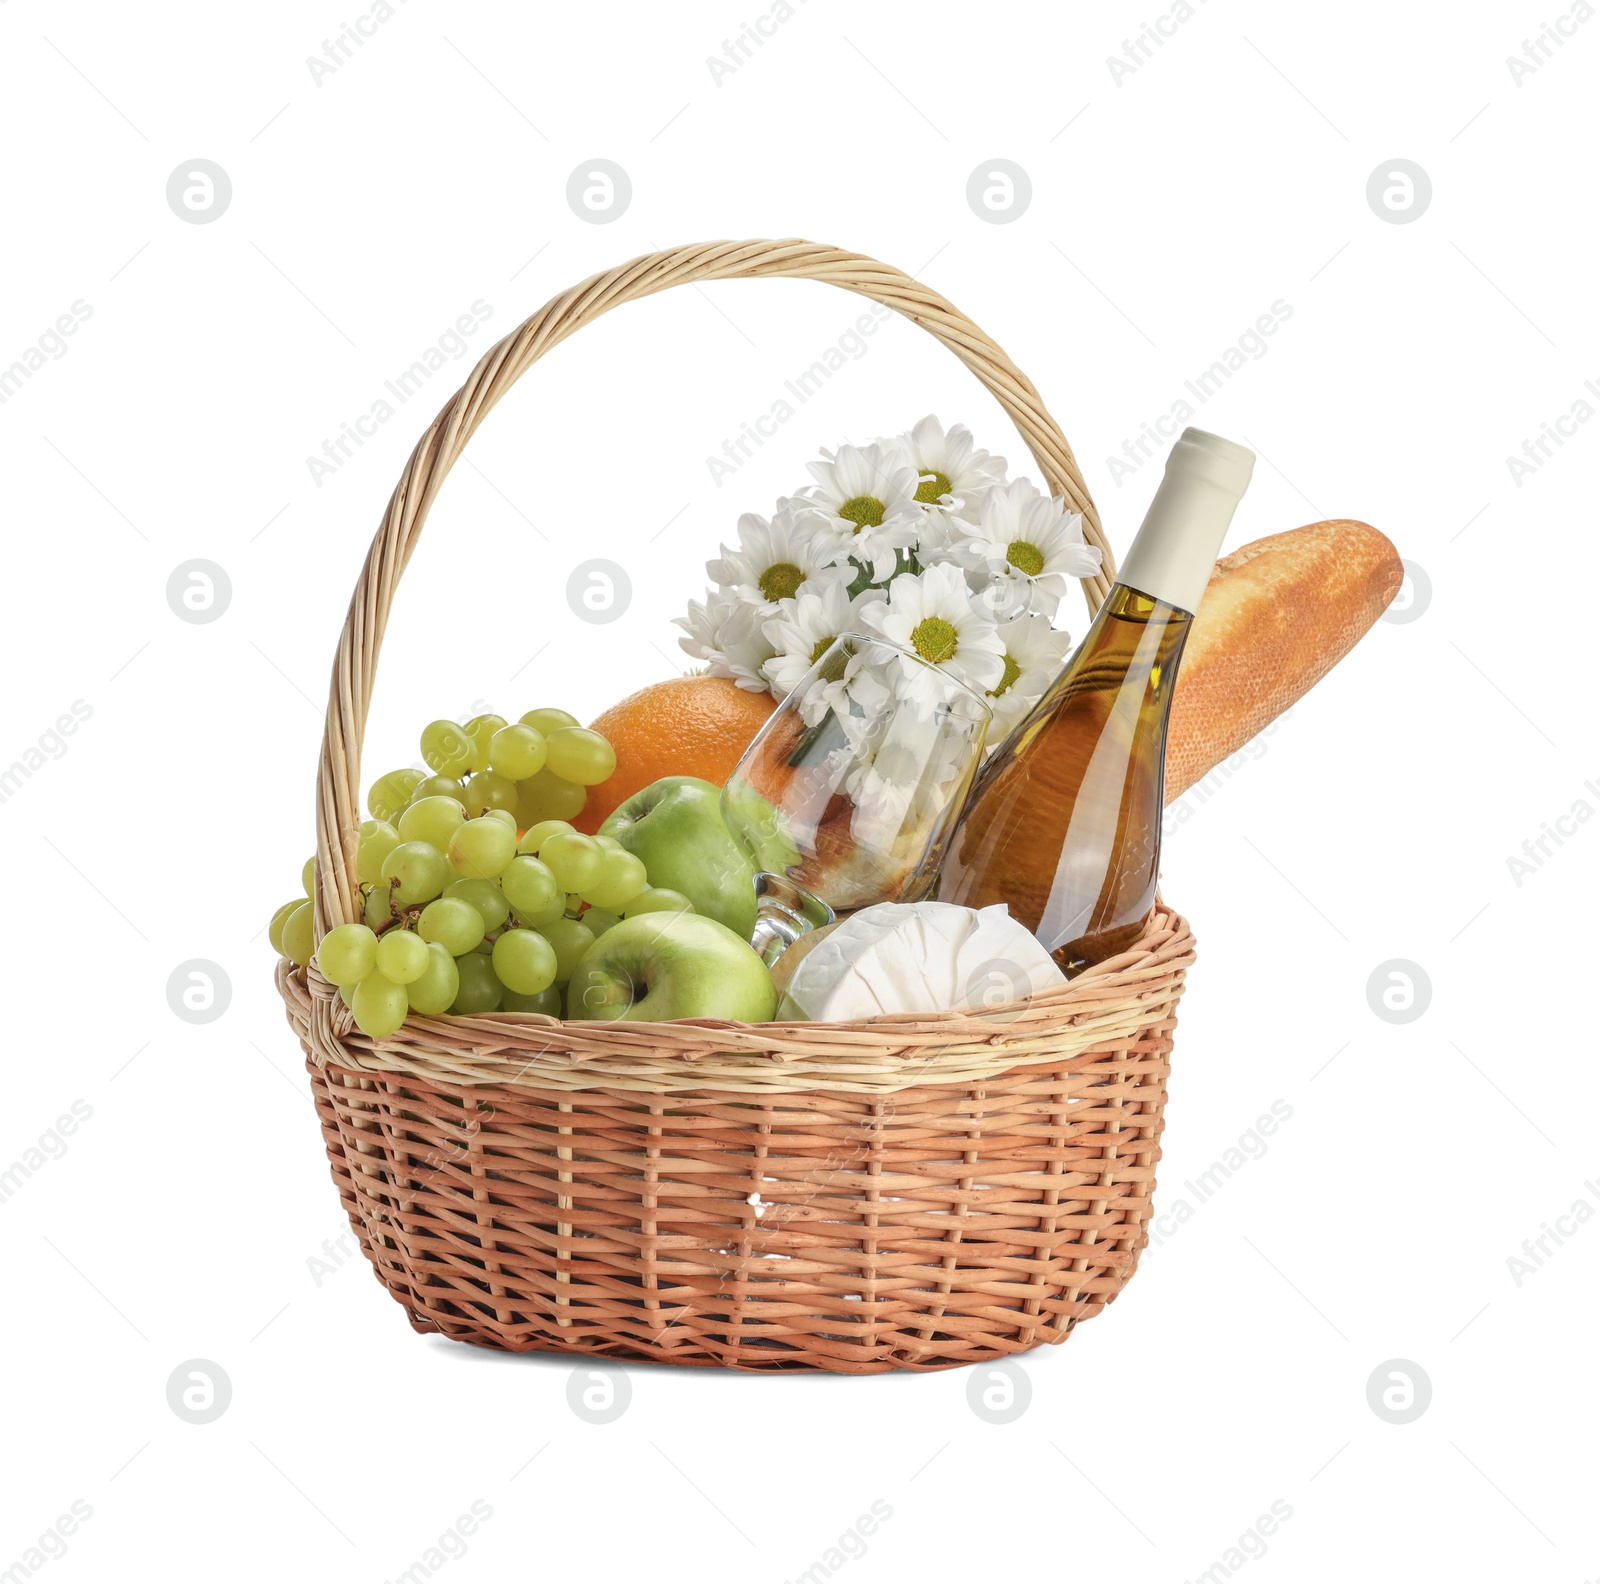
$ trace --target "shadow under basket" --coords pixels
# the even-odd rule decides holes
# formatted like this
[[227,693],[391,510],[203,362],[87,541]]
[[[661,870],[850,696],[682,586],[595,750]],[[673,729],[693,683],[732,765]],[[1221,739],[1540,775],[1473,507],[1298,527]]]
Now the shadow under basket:
[[[366,1038],[322,975],[280,962],[277,982],[304,1048],[335,1183],[367,1259],[417,1329],[489,1347],[762,1370],[815,1369],[858,1374],[964,1366],[1059,1341],[1118,1295],[1146,1242],[1176,1009],[1194,945],[1185,921],[1158,903],[1134,947],[1043,996],[981,1011],[816,1024],[562,1022],[529,1014],[408,1019],[389,1039]],[[998,345],[942,296],[888,264],[818,243],[789,240],[697,243],[636,258],[558,295],[489,350],[414,447],[364,564],[336,651],[317,787],[315,935],[364,916],[356,868],[362,742],[386,619],[435,497],[481,422],[550,349],[613,308],[681,284],[783,278],[826,283],[891,308],[935,337],[966,365],[1017,426],[1051,495],[1065,500],[1103,561],[1081,584],[1091,612],[1108,594],[1116,569],[1078,465],[1035,388]]]
[[986,1013],[888,1017],[861,1024],[564,1024],[530,1015],[409,1021],[395,1038],[374,1043],[348,1026],[336,1036],[328,985],[284,964],[278,982],[304,1047],[334,1180],[366,1257],[416,1329],[490,1347],[762,1370],[816,1369],[857,1374],[960,1366],[1060,1341],[1121,1291],[1146,1240],[1177,1000],[1194,946],[1185,922],[1158,908],[1136,946],[1047,996]]

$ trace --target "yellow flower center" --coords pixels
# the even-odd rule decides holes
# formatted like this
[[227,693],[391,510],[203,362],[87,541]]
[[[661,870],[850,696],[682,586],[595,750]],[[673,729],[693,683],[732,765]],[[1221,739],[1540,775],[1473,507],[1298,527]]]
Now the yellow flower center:
[[935,504],[945,495],[951,492],[951,482],[945,474],[937,470],[929,470],[923,476],[913,498],[921,504]]
[[815,665],[836,639],[833,635],[818,639],[815,645],[811,657],[810,664]]
[[1010,543],[1007,548],[1006,559],[1008,563],[1029,577],[1038,577],[1044,569],[1044,556],[1037,546],[1029,542],[1018,540]]
[[767,601],[772,602],[794,597],[806,574],[801,568],[791,563],[778,563],[767,568],[760,575],[757,581],[759,589]]
[[1007,652],[1004,657],[1003,675],[997,686],[989,691],[989,697],[997,697],[1009,690],[1020,676],[1021,668],[1017,661]]
[[930,663],[939,664],[953,656],[957,646],[957,634],[953,625],[940,617],[927,617],[920,622],[911,634],[911,645],[921,657]]
[[846,501],[839,507],[839,516],[855,524],[855,532],[859,533],[862,527],[882,525],[886,508],[881,500],[868,496],[857,496]]

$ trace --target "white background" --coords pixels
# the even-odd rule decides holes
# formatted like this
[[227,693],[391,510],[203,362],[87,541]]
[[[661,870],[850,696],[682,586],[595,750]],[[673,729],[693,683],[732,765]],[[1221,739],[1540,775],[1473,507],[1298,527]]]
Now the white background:
[[[1600,1574],[1589,1427],[1599,1226],[1585,1221],[1519,1282],[1506,1262],[1579,1199],[1600,1207],[1589,989],[1597,829],[1588,822],[1517,885],[1506,860],[1579,799],[1600,809],[1593,715],[1595,423],[1518,483],[1505,461],[1597,381],[1592,115],[1600,20],[1517,83],[1506,63],[1554,8],[1352,2],[1334,17],[1256,1],[1211,0],[1120,83],[1106,61],[1168,6],[807,3],[719,82],[706,60],[769,7],[400,3],[359,52],[318,84],[305,63],[357,6],[0,4],[4,367],[81,298],[93,315],[0,409],[8,652],[0,762],[19,758],[79,699],[93,714],[4,804],[6,1089],[0,1167],[22,1158],[77,1100],[93,1114],[0,1204],[6,1370],[0,1571],[78,1499],[93,1509],[45,1578],[398,1579],[476,1499],[494,1510],[446,1578],[798,1578],[877,1499],[894,1509],[846,1577],[1198,1579],[1275,1500],[1293,1508],[1247,1576],[1583,1580]],[[632,1368],[629,1411],[600,1427],[568,1411],[569,1360],[502,1357],[415,1335],[358,1259],[316,1281],[307,1262],[344,1231],[262,929],[312,845],[311,793],[329,661],[355,572],[410,445],[487,344],[567,285],[656,245],[787,234],[842,244],[913,270],[977,319],[1035,380],[1072,441],[1119,548],[1138,524],[1157,466],[1114,483],[1106,461],[1279,298],[1294,312],[1198,420],[1262,456],[1229,545],[1331,515],[1385,530],[1432,589],[1416,620],[1384,623],[1171,838],[1164,885],[1201,940],[1178,1040],[1158,1210],[1193,1203],[1114,1307],[1061,1348],[1027,1355],[1028,1410],[999,1426],[968,1409],[969,1372],[847,1380]],[[705,462],[847,330],[863,305],[812,284],[755,282],[676,292],[621,311],[553,353],[490,419],[439,501],[390,625],[369,736],[368,774],[408,760],[428,718],[556,703],[584,716],[681,665],[671,626],[740,510],[766,510],[818,447],[906,426],[931,409],[1028,467],[998,408],[933,341],[897,320],[720,488]],[[479,299],[493,311],[464,356],[320,485],[305,462]],[[569,569],[598,554],[630,570],[634,603],[614,626],[580,624],[564,602]],[[221,964],[233,985],[226,1015],[194,1027],[168,1010],[168,974],[193,957]],[[181,224],[164,198],[169,173],[202,157],[229,173],[232,202],[211,224]],[[629,172],[632,204],[609,224],[583,223],[565,201],[568,174],[599,157]],[[232,602],[216,622],[185,624],[167,606],[168,575],[195,557],[226,569]],[[1384,223],[1365,199],[1369,174],[1401,157],[1428,172],[1432,204],[1409,224]],[[999,157],[1029,173],[1032,201],[1010,224],[986,223],[965,201],[969,175]],[[168,1375],[202,1357],[232,1380],[228,1412],[197,1427],[167,1408]],[[1432,1382],[1428,1411],[1398,1426],[1368,1408],[1368,1377],[1400,1358]],[[1391,958],[1422,968],[1432,1001],[1404,1026],[1370,1010],[1368,977]],[[1203,1205],[1188,1185],[1278,1101],[1293,1117]]]

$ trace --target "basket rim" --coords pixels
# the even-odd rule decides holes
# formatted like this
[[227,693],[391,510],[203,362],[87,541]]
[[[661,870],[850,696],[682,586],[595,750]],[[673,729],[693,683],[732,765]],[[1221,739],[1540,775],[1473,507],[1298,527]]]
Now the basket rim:
[[499,1086],[567,1089],[617,1088],[666,1093],[703,1089],[801,1093],[814,1088],[872,1092],[982,1080],[1018,1068],[1065,1061],[1132,1040],[1170,1019],[1196,952],[1188,921],[1158,901],[1135,945],[1056,989],[990,1010],[891,1014],[843,1023],[777,1022],[756,1024],[708,1019],[665,1021],[564,1021],[529,1013],[494,1013],[471,1017],[409,1018],[394,1035],[376,1040],[359,1032],[334,986],[315,971],[280,962],[276,981],[290,1020],[315,1063],[377,1076],[417,1077],[468,1087]]

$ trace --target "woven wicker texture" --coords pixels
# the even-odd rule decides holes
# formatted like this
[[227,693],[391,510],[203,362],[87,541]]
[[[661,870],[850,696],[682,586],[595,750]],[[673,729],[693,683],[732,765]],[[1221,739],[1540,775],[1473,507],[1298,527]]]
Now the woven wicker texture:
[[[918,1082],[892,1093],[834,1088],[733,1093],[726,1088],[654,1093],[604,1084],[556,1089],[521,1083],[461,1085],[399,1071],[308,1063],[328,1153],[344,1206],[379,1277],[419,1329],[513,1351],[543,1350],[770,1371],[800,1367],[852,1373],[948,1368],[1059,1341],[1113,1298],[1132,1272],[1150,1211],[1176,998],[1192,944],[1181,922],[1160,915],[1158,955],[1141,1031],[1072,1055],[1036,1056],[981,1082]],[[305,1039],[309,1004],[298,975],[283,974],[293,1022]],[[940,1048],[937,1025],[927,1025],[902,1054],[913,1064]]]
[[[810,1368],[856,1373],[952,1367],[1058,1340],[1116,1295],[1133,1270],[1149,1215],[1176,1003],[1194,950],[1187,924],[1159,906],[1134,947],[1047,996],[982,1012],[840,1024],[564,1023],[528,1014],[410,1020],[388,1040],[364,1037],[321,974],[279,966],[278,985],[305,1050],[333,1175],[364,1252],[415,1328],[485,1345],[759,1369]],[[816,243],[713,243],[646,255],[557,296],[489,351],[415,447],[357,582],[336,658],[317,788],[317,931],[361,917],[354,863],[360,816],[360,749],[383,632],[396,587],[439,487],[478,425],[510,386],[550,348],[608,309],[677,284],[768,275],[820,280],[883,302],[930,331],[975,373],[1016,423],[1052,492],[1067,497],[1106,559],[1084,592],[1092,610],[1108,591],[1112,560],[1071,450],[1025,375],[953,305],[892,267]]]

